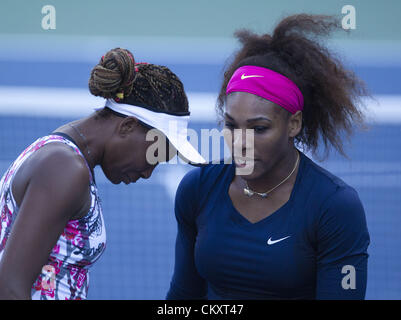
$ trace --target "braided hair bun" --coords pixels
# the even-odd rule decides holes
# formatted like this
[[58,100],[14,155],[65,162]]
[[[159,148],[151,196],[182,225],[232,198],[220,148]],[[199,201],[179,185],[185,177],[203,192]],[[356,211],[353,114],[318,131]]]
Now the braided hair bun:
[[128,50],[121,48],[116,48],[109,51],[103,56],[98,64],[92,69],[89,81],[89,91],[95,96],[100,96],[106,98],[115,98],[117,94],[123,94],[123,96],[129,96],[133,89],[133,85],[135,77],[135,62],[133,54]]

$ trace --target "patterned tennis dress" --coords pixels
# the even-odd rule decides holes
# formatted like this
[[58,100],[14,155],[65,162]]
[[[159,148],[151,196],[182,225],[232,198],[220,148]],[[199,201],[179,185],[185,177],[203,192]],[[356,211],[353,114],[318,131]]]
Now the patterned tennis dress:
[[[42,300],[55,299],[86,299],[89,285],[89,268],[102,254],[106,245],[106,235],[100,200],[94,178],[90,171],[90,181],[91,205],[89,211],[83,218],[69,221],[65,227],[56,244],[50,254],[49,259],[34,283],[31,290],[32,299]],[[1,213],[0,224],[0,261],[6,244],[19,210],[12,193],[12,182],[16,172],[25,160],[35,152],[48,143],[63,143],[71,147],[75,152],[83,157],[82,153],[72,141],[60,135],[48,135],[37,140],[26,149],[11,165],[0,181],[0,207]]]

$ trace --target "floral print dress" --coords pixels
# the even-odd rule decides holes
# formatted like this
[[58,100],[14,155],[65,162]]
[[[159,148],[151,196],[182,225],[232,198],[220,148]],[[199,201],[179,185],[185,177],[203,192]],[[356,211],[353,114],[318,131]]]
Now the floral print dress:
[[[87,214],[80,219],[69,221],[65,227],[56,244],[53,248],[46,264],[32,286],[31,291],[32,299],[44,300],[53,299],[86,299],[89,285],[89,269],[94,262],[99,259],[106,246],[106,235],[100,200],[94,178],[88,166],[90,174],[90,181],[91,205]],[[0,209],[1,213],[0,222],[0,261],[19,209],[12,194],[12,183],[14,175],[25,160],[36,151],[48,143],[63,143],[71,147],[75,152],[83,157],[82,153],[72,141],[60,135],[53,134],[38,139],[25,150],[10,166],[0,181]]]

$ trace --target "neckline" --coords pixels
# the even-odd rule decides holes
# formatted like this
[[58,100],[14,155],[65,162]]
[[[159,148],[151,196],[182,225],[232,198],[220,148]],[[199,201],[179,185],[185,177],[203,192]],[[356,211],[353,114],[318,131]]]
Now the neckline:
[[95,184],[96,184],[94,172],[90,167],[85,157],[83,152],[73,138],[69,135],[63,132],[57,131],[53,132],[49,135],[55,135],[60,136],[74,144],[75,147],[79,150],[80,154],[83,158],[90,173],[92,179]]
[[236,209],[229,194],[229,189],[235,175],[235,163],[231,164],[228,176],[228,181],[225,186],[224,195],[227,199],[229,206],[231,210],[231,218],[235,223],[245,227],[255,227],[263,224],[279,216],[284,211],[288,208],[291,208],[296,193],[297,193],[303,173],[304,169],[305,161],[305,156],[302,152],[298,150],[300,154],[299,166],[298,169],[296,179],[289,198],[282,206],[272,213],[266,217],[254,223],[251,222]]

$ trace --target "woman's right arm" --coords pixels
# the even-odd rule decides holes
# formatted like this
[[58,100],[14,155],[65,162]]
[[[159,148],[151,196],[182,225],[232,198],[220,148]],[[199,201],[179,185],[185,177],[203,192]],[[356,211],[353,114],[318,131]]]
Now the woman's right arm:
[[48,260],[51,251],[69,220],[84,206],[88,196],[89,172],[81,156],[72,153],[63,146],[52,147],[48,149],[46,154],[39,149],[35,154],[35,161],[30,161],[29,174],[29,180],[18,213],[11,230],[0,263],[0,299],[30,299],[32,285]]
[[194,169],[185,175],[180,184],[177,190],[175,202],[175,213],[178,227],[175,251],[175,265],[174,272],[169,291],[166,298],[170,300],[206,299],[207,291],[207,281],[201,277],[197,271],[194,258],[194,249],[196,240],[197,232],[195,221],[198,202],[197,195],[198,197],[199,175],[200,169]]

